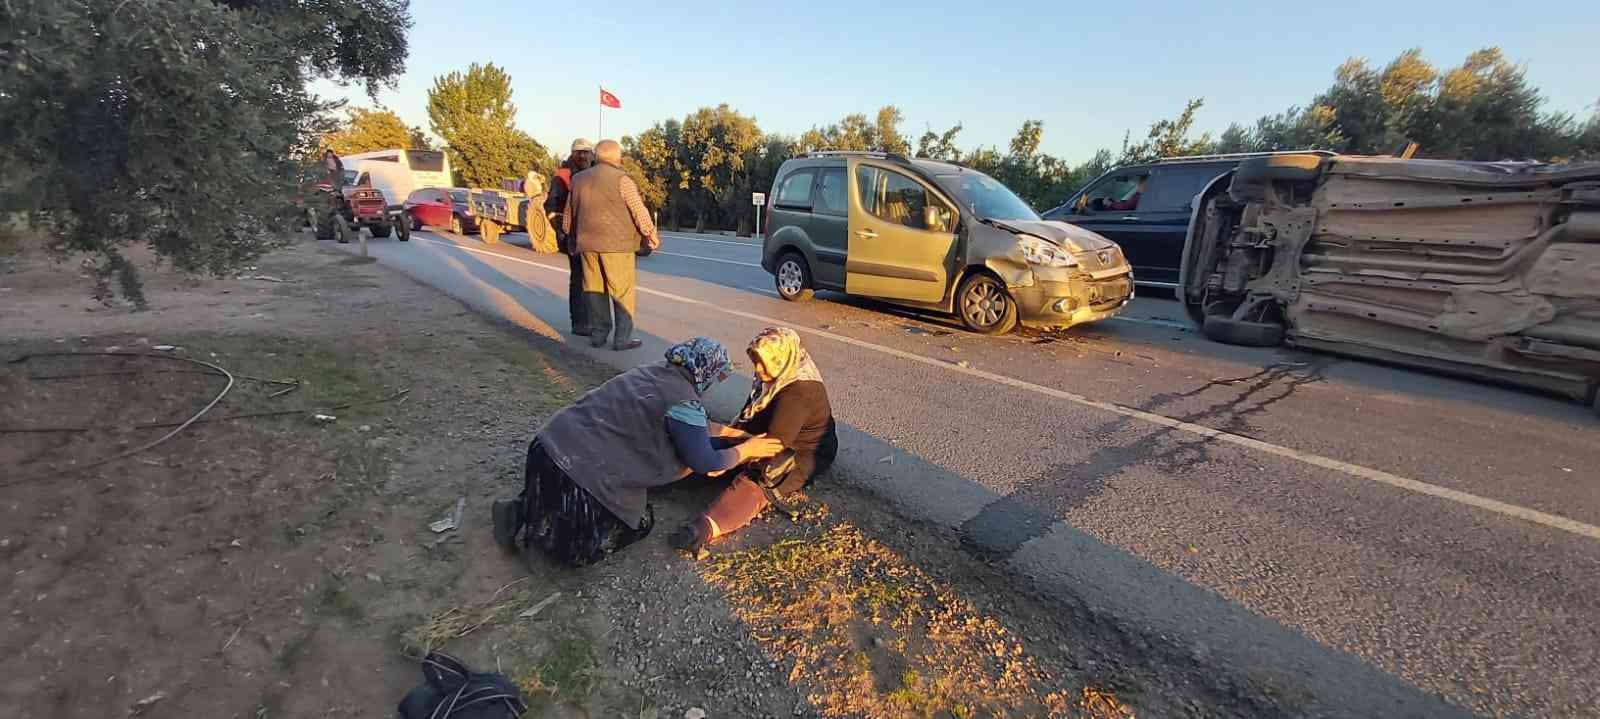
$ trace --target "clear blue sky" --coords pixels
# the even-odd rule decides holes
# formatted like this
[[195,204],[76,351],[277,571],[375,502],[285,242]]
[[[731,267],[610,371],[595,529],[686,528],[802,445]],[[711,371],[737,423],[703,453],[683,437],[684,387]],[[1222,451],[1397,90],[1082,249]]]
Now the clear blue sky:
[[[436,75],[490,61],[511,73],[519,125],[553,150],[565,148],[574,136],[596,137],[597,88],[602,84],[621,98],[623,110],[605,110],[605,135],[634,134],[657,121],[723,102],[756,119],[764,130],[794,133],[890,103],[903,109],[907,136],[962,123],[961,146],[1005,145],[1026,118],[1044,121],[1043,149],[1076,163],[1102,147],[1119,148],[1125,129],[1140,135],[1153,121],[1176,114],[1188,97],[1205,97],[1198,128],[1213,131],[1308,101],[1331,83],[1334,69],[1349,56],[1361,56],[1380,66],[1415,45],[1438,67],[1455,66],[1475,48],[1499,45],[1547,97],[1547,108],[1588,116],[1600,98],[1600,53],[1594,52],[1600,2],[1567,0],[1519,6],[1480,1],[1354,2],[1107,2],[1084,5],[1035,2],[893,3],[820,1],[674,5],[628,1],[601,4],[552,2],[502,4],[411,0],[414,19],[406,74],[378,99],[410,123],[427,129],[426,93]],[[363,88],[317,83],[318,93],[370,106]]]

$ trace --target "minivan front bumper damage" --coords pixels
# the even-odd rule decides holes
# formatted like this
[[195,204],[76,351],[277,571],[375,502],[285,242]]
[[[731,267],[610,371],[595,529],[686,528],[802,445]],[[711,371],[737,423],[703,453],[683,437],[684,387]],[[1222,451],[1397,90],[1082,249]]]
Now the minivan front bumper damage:
[[1026,284],[1013,284],[1009,288],[1019,312],[1019,319],[1025,326],[1053,329],[1064,329],[1077,325],[1109,318],[1119,313],[1134,297],[1132,272],[1090,273],[1074,268],[1034,268],[1029,274],[1032,281]]

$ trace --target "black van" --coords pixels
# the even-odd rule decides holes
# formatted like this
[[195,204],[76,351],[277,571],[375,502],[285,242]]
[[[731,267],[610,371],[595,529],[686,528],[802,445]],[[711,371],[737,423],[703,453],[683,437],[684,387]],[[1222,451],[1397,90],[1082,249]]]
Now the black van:
[[1194,211],[1193,199],[1215,179],[1233,170],[1245,159],[1280,154],[1307,154],[1303,151],[1295,153],[1250,153],[1181,157],[1144,164],[1118,167],[1102,175],[1070,198],[1062,205],[1043,213],[1044,219],[1067,222],[1099,234],[1120,245],[1133,268],[1136,284],[1173,289],[1178,283],[1187,232]]

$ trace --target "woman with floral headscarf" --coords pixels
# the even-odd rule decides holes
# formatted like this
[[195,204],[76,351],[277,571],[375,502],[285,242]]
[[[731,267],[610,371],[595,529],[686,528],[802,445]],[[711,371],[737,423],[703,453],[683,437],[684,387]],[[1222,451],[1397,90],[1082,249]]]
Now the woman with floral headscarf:
[[588,565],[648,534],[653,524],[653,513],[647,501],[647,491],[693,473],[720,473],[752,460],[771,457],[783,449],[780,442],[760,434],[745,437],[732,448],[719,449],[711,443],[711,433],[726,434],[723,428],[708,420],[700,398],[714,384],[729,376],[730,362],[725,347],[702,336],[668,348],[663,361],[634,368],[607,381],[550,418],[529,445],[523,492],[517,499],[496,500],[493,509],[495,539],[504,546],[513,546],[538,547],[551,557],[574,566]]
[[766,328],[752,340],[746,352],[754,366],[754,380],[749,398],[730,430],[720,436],[736,438],[758,433],[781,441],[786,452],[759,471],[743,471],[703,514],[675,532],[668,540],[673,546],[700,558],[711,540],[744,527],[772,503],[783,503],[787,496],[799,490],[832,465],[837,453],[838,443],[831,407],[819,370],[801,344],[797,333],[787,328]]

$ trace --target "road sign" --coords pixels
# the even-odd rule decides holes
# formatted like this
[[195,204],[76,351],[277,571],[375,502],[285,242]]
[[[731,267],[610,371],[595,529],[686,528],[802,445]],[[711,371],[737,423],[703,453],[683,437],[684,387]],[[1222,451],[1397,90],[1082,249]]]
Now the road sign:
[[764,206],[766,201],[766,197],[764,193],[752,193],[752,202],[754,206]]

